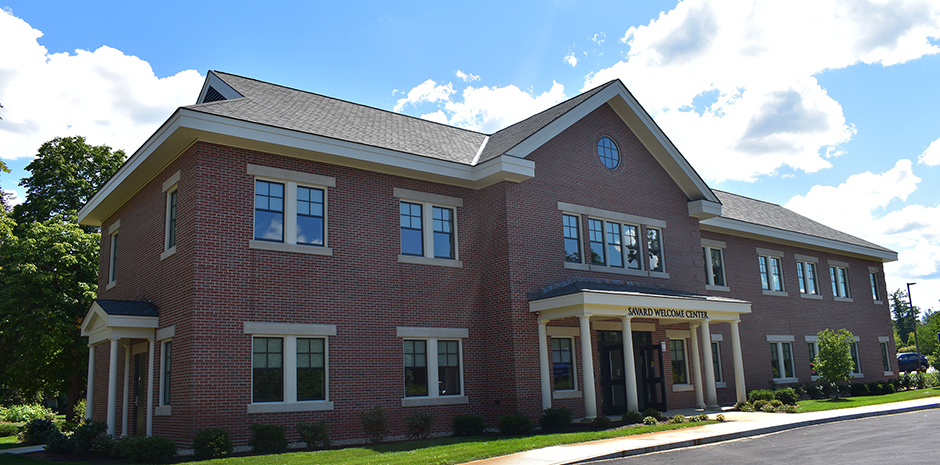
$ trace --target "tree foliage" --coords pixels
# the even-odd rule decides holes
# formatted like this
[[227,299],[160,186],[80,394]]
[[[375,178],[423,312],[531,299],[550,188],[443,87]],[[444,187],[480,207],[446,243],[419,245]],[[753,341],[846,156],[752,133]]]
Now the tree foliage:
[[32,174],[18,184],[26,189],[26,200],[14,208],[14,217],[21,225],[36,221],[45,221],[57,215],[79,210],[110,177],[114,175],[123,163],[125,155],[121,150],[113,151],[107,145],[93,146],[86,143],[83,136],[56,138],[43,144],[38,151],[37,156],[26,168]]
[[[853,361],[850,350],[855,336],[845,328],[835,331],[825,329],[817,334],[818,351],[814,363],[816,372],[824,382],[834,383],[845,382],[851,380],[851,370],[853,366]],[[835,394],[838,398],[838,389]]]
[[[890,303],[894,328],[899,338],[896,342],[896,347],[904,346],[909,337],[913,334],[914,321],[911,317],[911,308],[907,293],[904,289],[899,289],[890,294]],[[920,313],[919,307],[914,306],[914,318],[918,318]]]

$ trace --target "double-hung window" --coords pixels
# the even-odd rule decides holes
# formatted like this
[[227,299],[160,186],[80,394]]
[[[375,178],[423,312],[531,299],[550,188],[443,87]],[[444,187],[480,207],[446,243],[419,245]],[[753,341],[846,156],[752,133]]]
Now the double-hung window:
[[781,383],[798,382],[796,376],[794,368],[793,359],[792,344],[794,340],[793,336],[778,336],[768,335],[767,340],[769,344],[772,375],[775,382]]
[[725,278],[724,255],[723,251],[726,246],[725,242],[702,239],[703,254],[707,289],[712,290],[729,290],[726,284]]
[[658,229],[647,227],[647,246],[649,258],[649,270],[652,272],[664,272],[662,240],[661,231]]
[[873,301],[877,304],[883,304],[882,294],[880,290],[879,283],[879,269],[875,267],[869,267],[869,277]]
[[851,297],[848,280],[848,264],[846,263],[829,260],[829,265],[830,277],[833,295],[835,300],[842,301],[851,301]]
[[180,171],[177,171],[163,183],[163,191],[166,197],[165,230],[164,250],[160,258],[162,260],[176,252],[177,232],[177,222],[178,186],[180,178]]
[[893,371],[891,368],[890,357],[888,347],[889,336],[880,336],[878,337],[881,353],[883,366],[884,376],[893,376]]
[[463,391],[463,375],[462,355],[463,339],[468,338],[468,330],[464,328],[441,328],[397,327],[397,336],[403,339],[403,393],[402,406],[424,406],[431,405],[464,404],[469,400]]
[[332,410],[333,404],[329,399],[329,337],[336,335],[336,325],[253,322],[244,322],[244,332],[251,336],[252,403],[248,405],[248,413]]
[[757,248],[761,284],[764,294],[783,294],[785,291],[783,282],[782,267],[782,252],[773,251]]
[[335,187],[335,178],[308,173],[248,164],[248,174],[254,176],[254,235],[249,244],[251,248],[321,255],[332,255],[332,250],[328,245],[328,194],[329,188]]
[[850,353],[853,363],[852,367],[851,372],[852,377],[857,378],[862,378],[863,376],[861,368],[859,355],[858,344],[858,338],[856,337],[854,342],[851,343],[850,348]]
[[110,289],[117,285],[118,248],[119,240],[120,218],[109,227],[110,250],[108,274],[108,283],[105,289]]
[[[660,220],[594,208],[558,202],[558,208],[562,211],[565,254],[565,268],[584,269],[622,274],[668,278],[663,261],[663,247],[662,232],[667,224]],[[587,228],[585,236],[581,236],[582,215],[587,216]],[[645,245],[647,248],[646,263],[644,267],[643,241],[642,237],[644,226],[646,237]],[[583,237],[588,240],[584,254],[579,253]]]
[[462,263],[459,259],[456,209],[463,206],[463,201],[459,198],[395,188],[394,195],[399,201],[400,253],[398,262],[425,264],[453,267],[462,267]]
[[581,263],[581,250],[580,227],[581,229],[580,217],[575,215],[562,214],[563,224],[563,230],[565,257],[565,262]]
[[573,345],[573,339],[565,337],[552,337],[551,341],[553,376],[553,385],[555,391],[570,390],[576,390],[576,384]]
[[816,357],[818,353],[818,336],[814,335],[809,336],[805,336],[804,338],[807,345],[809,368],[810,366],[811,379],[814,381],[818,379],[819,377],[815,368],[816,361]]
[[155,415],[162,416],[171,415],[172,387],[172,372],[174,347],[173,340],[175,333],[175,326],[170,326],[156,330],[156,339],[159,343],[160,351],[159,380],[158,404],[154,412]]
[[821,298],[818,280],[817,264],[818,260],[812,257],[797,255],[797,278],[799,283],[801,296],[811,298]]
[[670,339],[669,342],[670,357],[672,366],[672,376],[673,384],[689,384],[688,370],[685,344],[685,340],[681,339]]
[[712,348],[712,358],[714,374],[715,379],[716,383],[722,383],[723,381],[721,360],[720,353],[720,341],[715,341],[711,342]]
[[597,265],[605,265],[606,263],[605,257],[603,220],[589,219],[588,222],[589,238],[591,249],[591,263]]

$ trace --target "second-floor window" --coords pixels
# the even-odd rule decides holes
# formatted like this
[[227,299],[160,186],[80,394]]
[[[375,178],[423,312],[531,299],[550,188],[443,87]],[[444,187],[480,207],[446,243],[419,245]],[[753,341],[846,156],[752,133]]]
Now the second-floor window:
[[726,286],[723,257],[723,249],[710,242],[703,241],[703,253],[705,268],[706,284],[712,286]]
[[797,261],[797,272],[800,289],[801,294],[815,295],[819,295],[818,279],[816,265],[816,263],[805,261]]
[[845,298],[850,298],[849,286],[848,281],[847,268],[839,266],[830,266],[830,278],[834,297]]
[[464,205],[461,198],[397,188],[394,188],[394,196],[399,199],[400,254],[398,262],[454,267],[463,267],[459,258],[457,210]]
[[284,184],[260,180],[255,180],[255,202],[254,239],[273,242],[284,242],[284,216],[285,194]]
[[878,282],[878,272],[870,272],[869,275],[870,279],[870,283],[872,294],[873,300],[877,302],[882,301],[881,296],[879,291]]
[[761,280],[761,285],[764,290],[779,292],[784,292],[783,284],[781,258],[767,255],[758,255]]
[[256,165],[248,165],[248,174],[255,176],[254,215],[254,235],[250,246],[257,249],[274,250],[320,255],[332,255],[332,250],[328,245],[328,189],[335,187],[335,178],[304,172],[280,169]]
[[659,229],[651,228],[647,228],[647,243],[649,259],[649,270],[656,272],[663,272],[664,269],[661,233]]
[[565,252],[565,261],[577,263],[581,262],[580,218],[574,215],[563,214],[563,232]]

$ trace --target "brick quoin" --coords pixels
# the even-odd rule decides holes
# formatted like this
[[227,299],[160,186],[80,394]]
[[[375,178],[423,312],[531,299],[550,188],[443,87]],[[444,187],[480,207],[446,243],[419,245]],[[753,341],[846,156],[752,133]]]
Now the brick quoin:
[[[869,266],[876,268],[884,292],[881,262],[703,230],[689,211],[689,197],[611,107],[604,103],[528,154],[537,175],[521,182],[502,181],[477,189],[200,141],[186,149],[103,221],[98,298],[152,302],[159,310],[159,329],[174,327],[171,414],[153,416],[153,432],[187,448],[198,430],[216,427],[228,429],[235,444],[247,444],[250,425],[260,423],[284,425],[290,441],[299,441],[296,424],[330,419],[333,440],[362,441],[359,412],[380,404],[387,412],[392,435],[406,434],[405,415],[418,410],[434,414],[434,432],[447,433],[456,414],[485,415],[488,426],[496,426],[500,416],[517,412],[536,419],[542,410],[539,345],[538,317],[530,308],[530,297],[559,283],[593,280],[751,301],[752,311],[741,316],[740,331],[747,388],[766,388],[771,377],[766,335],[793,335],[794,364],[799,381],[810,381],[807,348],[803,338],[825,328],[847,328],[858,336],[864,382],[884,379],[878,337],[893,335],[886,305],[872,302],[868,285]],[[333,410],[305,412],[247,413],[252,400],[252,335],[244,333],[244,322],[335,325],[337,335],[328,337],[329,400]],[[565,268],[560,202],[664,221],[662,232],[666,277],[638,276]],[[332,177],[337,185],[327,189],[327,237],[332,256],[253,249],[254,177],[248,173],[248,164]],[[466,328],[469,336],[462,340],[463,392],[469,404],[403,407],[403,344],[396,327]],[[399,199],[392,194],[396,188],[459,198],[464,205],[455,209],[460,268],[400,262]],[[786,297],[762,294],[755,248],[782,250]],[[727,292],[706,290],[701,239],[723,241]],[[717,389],[719,403],[732,404],[736,398],[729,324],[715,322],[710,331],[719,336],[723,386]],[[177,252],[163,260],[166,198],[162,183],[179,171]],[[796,254],[818,257],[822,300],[801,298],[796,274]],[[97,346],[94,377],[94,419],[106,420],[109,354],[107,343]],[[604,399],[598,331],[591,327],[594,367],[582,366],[580,335],[573,338],[579,389],[583,389],[584,369],[594,372],[599,413]],[[828,285],[826,260],[848,262],[853,302],[834,302]],[[669,350],[662,353],[667,408],[694,407],[694,392],[673,390]],[[634,317],[634,324],[653,325],[652,345],[668,344],[666,330],[690,330],[689,322]],[[107,290],[110,247],[109,226],[121,220],[116,285]],[[621,160],[617,169],[607,169],[598,159],[597,142],[604,135],[617,142]],[[117,432],[123,427],[124,347],[118,353]],[[136,364],[131,362],[129,433],[139,435],[134,408]],[[585,415],[583,398],[553,399],[553,406],[571,409],[576,419]],[[159,405],[161,350],[157,341],[152,404]],[[581,250],[589,250],[586,215],[581,215]],[[576,317],[550,321],[550,327],[579,327]],[[693,372],[691,339],[685,341],[691,379],[704,376]],[[125,341],[136,351],[146,351],[147,339]],[[592,323],[619,323],[619,319],[597,318]]]

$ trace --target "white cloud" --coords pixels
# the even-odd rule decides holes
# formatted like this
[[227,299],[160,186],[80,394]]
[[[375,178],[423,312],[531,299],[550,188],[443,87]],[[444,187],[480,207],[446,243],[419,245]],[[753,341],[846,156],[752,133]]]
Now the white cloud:
[[164,78],[158,78],[148,63],[134,56],[129,56],[111,47],[103,46],[94,51],[76,50],[74,54],[64,53],[51,54],[37,41],[43,34],[8,11],[2,11],[0,17],[0,79],[0,101],[3,105],[3,121],[0,125],[0,144],[3,148],[2,157],[10,159],[33,156],[41,144],[58,136],[84,135],[91,144],[103,144],[132,153],[179,106],[194,103],[204,79],[197,71],[189,70]]
[[573,67],[577,65],[578,60],[576,56],[575,56],[573,52],[569,52],[563,59],[563,61]]
[[433,103],[443,101],[448,101],[451,95],[455,92],[452,84],[439,85],[434,81],[429,79],[410,90],[405,98],[399,99],[394,108],[394,112],[400,112],[407,104],[416,105],[425,102]]
[[821,88],[814,76],[828,69],[837,69],[861,62],[889,66],[940,51],[928,38],[940,36],[940,4],[926,0],[886,1],[795,0],[787,3],[773,0],[686,0],[644,26],[630,27],[620,41],[629,47],[625,60],[587,76],[584,90],[616,78],[622,79],[706,180],[753,180],[756,176],[775,173],[784,167],[811,172],[830,167],[829,159],[842,153],[839,146],[852,138],[856,129],[845,121],[841,106]]
[[940,138],[932,142],[924,151],[918,158],[918,162],[925,164],[929,166],[935,166],[940,165]]
[[602,45],[606,38],[606,34],[602,32],[601,33],[597,33],[592,36],[591,39],[596,45]]
[[470,82],[477,81],[481,78],[479,76],[468,73],[465,73],[460,70],[457,70],[455,74],[459,78],[465,82]]

